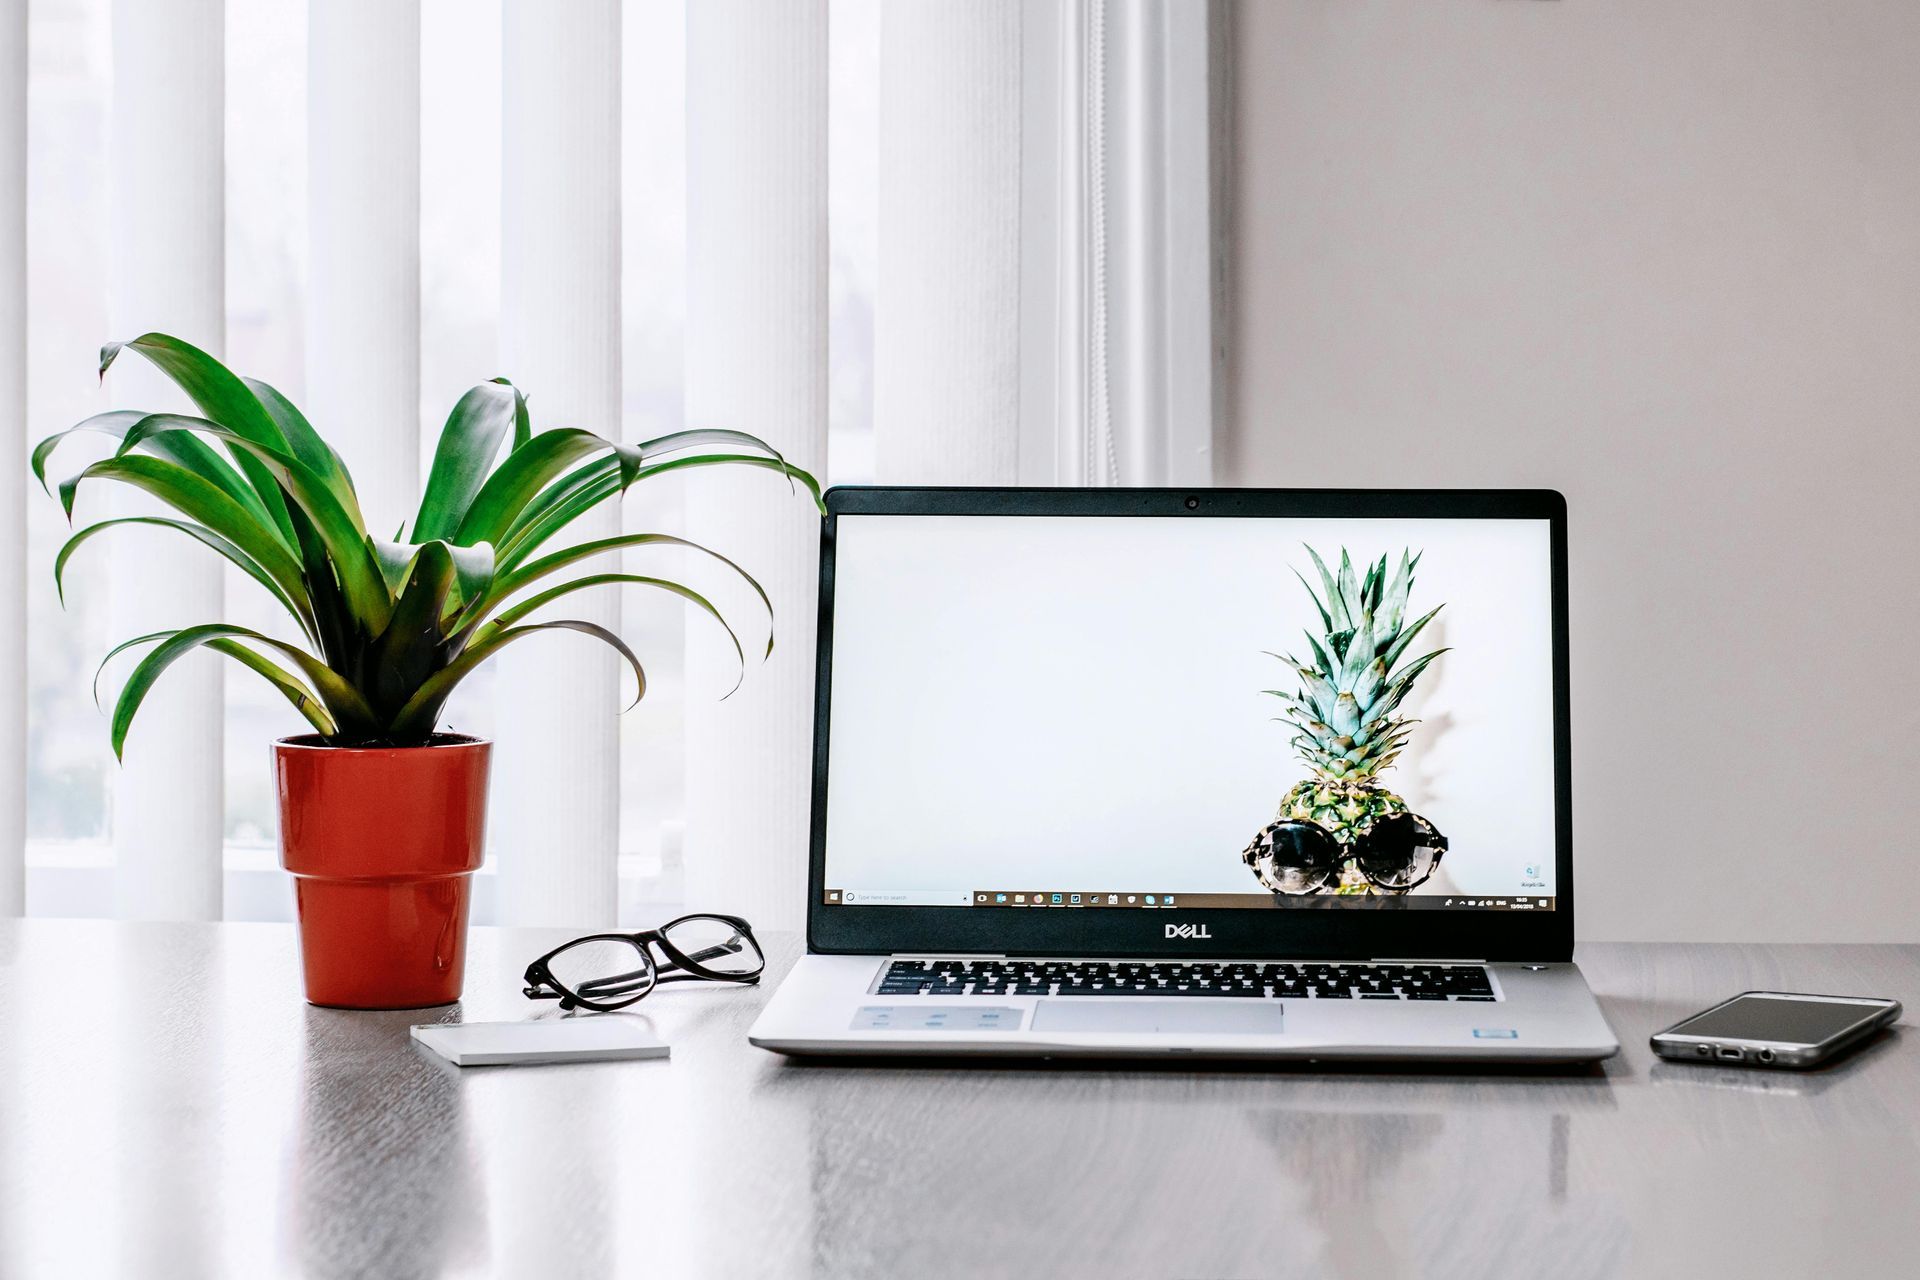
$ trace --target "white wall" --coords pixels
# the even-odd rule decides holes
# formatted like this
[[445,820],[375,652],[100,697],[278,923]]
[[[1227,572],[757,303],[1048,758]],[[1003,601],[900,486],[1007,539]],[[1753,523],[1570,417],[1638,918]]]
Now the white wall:
[[1602,0],[1333,3],[1267,0],[1234,10],[1230,403],[1226,475],[1237,484],[1557,486],[1572,507],[1574,774],[1581,935],[1595,939],[1920,940],[1920,878],[1913,875],[1920,741],[1910,722],[1919,677],[1915,486],[1920,477],[1920,60],[1920,6],[1905,0]]

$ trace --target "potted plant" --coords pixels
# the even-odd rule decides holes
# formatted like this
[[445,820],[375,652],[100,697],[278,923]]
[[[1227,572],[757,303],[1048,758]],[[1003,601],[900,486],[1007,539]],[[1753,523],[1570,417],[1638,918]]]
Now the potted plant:
[[237,376],[205,352],[158,332],[101,351],[101,376],[124,350],[144,357],[184,391],[203,416],[125,411],[99,414],[38,444],[31,465],[44,487],[49,456],[72,432],[100,432],[119,441],[113,454],[61,482],[57,493],[70,519],[77,489],[89,480],[115,480],[148,492],[179,515],[109,518],[73,533],[54,560],[57,588],[74,551],[101,532],[127,524],[167,527],[194,538],[256,580],[294,620],[298,642],[217,621],[131,638],[106,655],[145,645],[114,706],[110,737],[117,758],[146,693],[174,661],[200,647],[231,657],[270,682],[314,728],[273,745],[283,865],[294,875],[307,998],[317,1004],[366,1009],[448,1004],[461,994],[469,878],[482,857],[490,743],[437,731],[444,703],[462,679],[511,642],[553,628],[580,632],[616,648],[646,690],[639,659],[613,631],[580,619],[527,620],[539,609],[583,588],[620,583],[670,592],[719,620],[745,666],[739,637],[708,598],[670,579],[583,569],[594,559],[630,546],[692,547],[742,576],[772,613],[765,591],[737,564],[716,552],[665,533],[629,534],[553,548],[554,540],[580,515],[655,474],[723,464],[776,469],[820,500],[818,484],[758,438],[735,430],[689,429],[630,447],[577,428],[531,432],[526,398],[503,378],[474,387],[459,400],[443,428],[416,517],[389,542],[369,535],[347,467],[297,409],[269,384]]

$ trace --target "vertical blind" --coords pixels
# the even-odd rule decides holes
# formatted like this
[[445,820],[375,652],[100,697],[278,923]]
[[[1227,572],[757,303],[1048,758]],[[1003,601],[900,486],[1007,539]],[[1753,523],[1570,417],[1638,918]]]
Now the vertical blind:
[[0,916],[23,914],[25,905],[24,843],[25,835],[26,704],[25,699],[26,481],[17,466],[24,453],[26,278],[25,237],[27,38],[25,3],[0,4]]
[[[621,185],[620,181],[621,23],[619,0],[554,5],[543,0],[507,0],[503,35],[501,368],[526,389],[535,428],[579,427],[616,440],[621,435]],[[612,649],[569,635],[507,649],[497,661],[493,839],[499,861],[498,919],[511,924],[612,925],[617,911],[620,671]],[[563,614],[619,630],[619,603],[612,587],[601,587],[568,598]],[[567,530],[571,541],[596,540],[619,533],[619,506],[604,503]],[[610,573],[620,567],[608,556],[595,566]]]
[[[114,334],[124,338],[162,329],[220,356],[225,346],[224,0],[115,0],[112,11],[113,92],[109,126],[109,315]],[[155,689],[127,739],[123,765],[114,785],[113,828],[118,908],[124,916],[159,919],[219,919],[222,908],[224,674],[215,655],[201,651],[178,663]],[[222,563],[193,542],[167,532],[139,527],[117,530],[111,549],[111,634],[126,638],[224,618]],[[122,403],[191,413],[191,406],[152,370],[125,360],[112,373],[111,392]],[[157,511],[151,500],[130,492],[113,494],[114,515]]]
[[[873,345],[876,478],[897,483],[1205,482],[1215,335],[1208,299],[1207,7],[1168,0],[944,3],[904,0],[879,7],[878,258]],[[686,5],[685,423],[751,430],[824,479],[828,460],[828,0],[704,0]],[[418,7],[384,0],[316,0],[308,6],[307,407],[348,459],[374,531],[411,516],[420,484],[422,27]],[[504,0],[501,33],[499,369],[530,391],[534,425],[621,435],[621,4]],[[808,817],[818,529],[813,511],[777,475],[706,470],[685,485],[685,533],[749,566],[775,601],[774,652],[730,699],[731,653],[704,616],[686,621],[686,900],[782,928],[800,923]],[[111,0],[110,337],[163,328],[220,354],[225,344],[224,0]],[[506,923],[611,926],[618,910],[621,667],[600,647],[556,641],[507,651],[494,687],[496,916]],[[222,672],[205,654],[172,669],[137,722],[113,789],[116,900],[124,915],[216,919],[222,913]],[[24,910],[24,598],[45,567],[24,564],[26,5],[0,2],[0,529],[0,915]],[[111,553],[113,639],[224,616],[218,562],[184,540],[125,531]],[[170,390],[133,362],[120,362],[109,386],[114,404],[177,406]],[[611,507],[571,533],[580,540],[620,532],[622,515]],[[603,594],[581,614],[617,626],[620,601]],[[1089,441],[1122,465],[1087,467]]]
[[[827,459],[827,4],[822,0],[768,6],[749,0],[704,0],[687,10],[687,263],[686,400],[689,426],[742,426],[764,437],[795,464],[824,476]],[[689,901],[783,928],[798,924],[805,880],[818,530],[815,514],[770,472],[729,475],[715,468],[689,480],[687,521],[692,539],[724,550],[760,577],[776,608],[774,653],[730,699],[713,700],[731,682],[730,658],[699,619],[689,618],[687,650],[686,863]]]

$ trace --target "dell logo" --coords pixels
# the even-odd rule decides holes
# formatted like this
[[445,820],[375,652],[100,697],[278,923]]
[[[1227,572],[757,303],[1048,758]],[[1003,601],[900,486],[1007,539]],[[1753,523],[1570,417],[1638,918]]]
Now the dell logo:
[[1170,923],[1165,926],[1165,938],[1170,939],[1210,939],[1211,935],[1205,924],[1176,924]]

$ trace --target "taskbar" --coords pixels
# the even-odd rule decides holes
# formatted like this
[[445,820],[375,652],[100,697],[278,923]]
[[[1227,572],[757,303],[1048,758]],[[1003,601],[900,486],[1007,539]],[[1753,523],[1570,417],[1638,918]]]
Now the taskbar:
[[1172,893],[1004,890],[936,891],[830,889],[823,891],[824,905],[980,907],[1014,909],[1188,910],[1229,909],[1346,909],[1549,911],[1556,908],[1555,896],[1536,894],[1488,896],[1439,893],[1377,894]]

